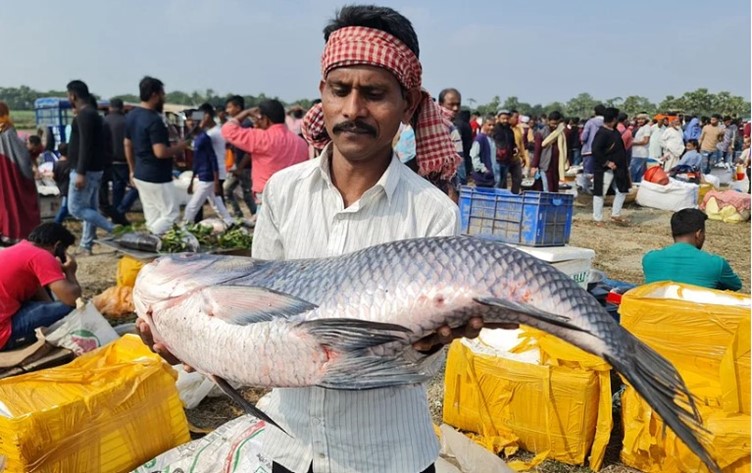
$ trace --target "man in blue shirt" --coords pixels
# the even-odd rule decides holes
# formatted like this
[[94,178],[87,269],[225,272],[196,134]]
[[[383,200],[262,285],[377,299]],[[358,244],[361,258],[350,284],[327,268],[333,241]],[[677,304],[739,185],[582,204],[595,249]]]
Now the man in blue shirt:
[[[199,126],[201,130],[194,140],[193,173],[188,190],[193,196],[186,206],[183,219],[185,224],[189,224],[193,222],[196,215],[204,203],[208,201],[217,215],[229,226],[234,223],[222,200],[222,187],[219,180],[219,165],[212,141],[207,131],[215,126],[215,110],[210,104],[206,103],[199,106],[199,111],[204,112]],[[194,180],[198,176],[199,184],[194,188]]]
[[165,100],[165,93],[163,84],[160,80],[147,76],[139,83],[141,104],[127,113],[124,144],[125,154],[131,175],[131,179],[139,193],[148,230],[154,234],[161,235],[170,229],[179,216],[180,210],[175,191],[172,174],[173,157],[186,149],[187,145],[184,140],[170,147],[168,131],[161,115]]
[[648,252],[643,258],[643,270],[646,283],[661,281],[671,281],[699,286],[714,289],[738,291],[742,288],[742,283],[739,277],[724,258],[701,251],[705,238],[705,223],[708,215],[697,209],[688,208],[676,212],[671,219],[671,227],[675,243],[667,248]]

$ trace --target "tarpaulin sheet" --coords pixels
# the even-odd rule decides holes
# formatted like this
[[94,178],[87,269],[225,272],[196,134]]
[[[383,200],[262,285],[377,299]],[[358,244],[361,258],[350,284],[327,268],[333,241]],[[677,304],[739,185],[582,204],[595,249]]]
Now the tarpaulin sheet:
[[[470,435],[475,441],[496,453],[513,454],[519,447],[538,454],[533,464],[548,458],[572,464],[582,464],[589,458],[591,469],[598,470],[602,463],[612,426],[609,366],[599,358],[590,355],[565,342],[537,331],[525,329],[524,341],[512,351],[540,350],[541,363],[532,363],[490,354],[487,350],[475,349],[466,341],[456,341],[451,345],[447,360],[443,414],[446,423],[478,435]],[[534,465],[511,461],[510,466],[516,469],[523,469]]]
[[620,307],[621,324],[628,330],[675,365],[684,378],[693,394],[703,403],[720,407],[722,395],[719,372],[722,360],[741,322],[749,319],[752,302],[749,295],[720,291],[689,285],[670,282],[660,282],[637,287],[629,291],[623,296]]
[[119,260],[117,269],[116,280],[117,286],[125,286],[134,287],[137,276],[144,264],[144,262],[130,256],[126,255]]
[[175,385],[175,373],[159,356],[154,354],[135,335],[127,335],[115,342],[80,357],[67,365],[0,380],[0,466],[4,463],[6,472],[127,472],[160,453],[190,440],[186,418]]
[[[727,473],[750,472],[750,296],[666,282],[638,287],[624,294],[621,305],[621,321],[625,327],[675,365],[698,402],[704,426],[709,432],[705,444],[711,455]],[[628,386],[622,397],[622,418],[625,431],[621,458],[626,465],[648,472],[707,472],[699,460],[669,429],[663,434],[664,426],[662,421],[632,387]]]

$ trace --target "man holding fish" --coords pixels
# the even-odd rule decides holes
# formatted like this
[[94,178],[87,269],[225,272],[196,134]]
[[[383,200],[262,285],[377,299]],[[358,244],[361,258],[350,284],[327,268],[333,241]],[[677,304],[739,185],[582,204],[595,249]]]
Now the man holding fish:
[[[307,140],[323,150],[319,158],[280,171],[267,182],[253,240],[254,259],[292,259],[336,256],[378,244],[409,238],[456,235],[459,231],[459,208],[444,194],[420,176],[439,174],[451,179],[461,161],[447,133],[448,128],[439,108],[422,88],[418,40],[409,20],[388,7],[350,6],[342,8],[324,31],[327,42],[322,60],[321,103],[313,107],[304,118],[303,133]],[[425,385],[408,385],[361,391],[330,390],[318,387],[276,389],[259,403],[290,435],[271,428],[265,444],[266,452],[275,462],[273,472],[432,472],[439,448],[430,416]],[[484,321],[477,317],[466,326],[452,330],[447,327],[415,344],[415,357],[439,370],[442,346],[459,337],[477,338]],[[415,129],[418,176],[393,155],[392,141],[401,123],[411,123]]]
[[[141,269],[133,295],[143,339],[173,363],[179,361],[166,350],[207,375],[250,413],[280,428],[268,430],[263,452],[274,461],[273,472],[433,472],[439,448],[430,417],[424,382],[439,370],[441,347],[458,337],[476,338],[485,320],[505,329],[523,323],[550,333],[606,360],[630,382],[667,424],[714,473],[720,470],[702,443],[699,413],[682,379],[671,364],[619,325],[591,295],[558,269],[512,247],[479,238],[458,237],[459,211],[449,198],[421,176],[452,178],[461,160],[451,142],[442,112],[422,88],[418,42],[410,22],[392,9],[369,6],[347,6],[324,30],[326,45],[322,60],[321,103],[307,112],[302,131],[309,142],[322,149],[320,157],[274,173],[264,189],[253,244],[253,258],[200,254],[166,255]],[[400,162],[392,150],[392,141],[401,124],[409,122],[415,130],[417,174]],[[226,381],[276,388],[255,407],[247,403]]]

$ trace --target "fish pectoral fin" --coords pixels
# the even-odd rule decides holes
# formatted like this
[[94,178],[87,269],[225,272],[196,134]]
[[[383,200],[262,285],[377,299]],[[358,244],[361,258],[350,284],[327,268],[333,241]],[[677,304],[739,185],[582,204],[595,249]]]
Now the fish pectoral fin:
[[421,383],[430,379],[431,375],[424,372],[420,364],[410,362],[400,357],[386,357],[375,355],[358,355],[349,357],[345,356],[331,363],[327,370],[324,380],[319,386],[326,388],[345,390],[363,390]]
[[224,379],[218,376],[212,375],[210,377],[215,384],[229,397],[235,402],[243,408],[245,412],[276,427],[286,434],[289,435],[284,429],[266,414],[249,402],[235,389]]
[[497,307],[511,311],[524,314],[531,317],[550,324],[569,329],[584,332],[588,331],[570,323],[570,318],[541,310],[531,305],[492,297],[475,297],[474,301],[483,305]]
[[204,306],[207,313],[212,316],[234,325],[247,325],[255,323],[270,321],[276,318],[288,318],[317,308],[317,305],[291,295],[262,287],[222,285],[202,289],[201,294],[204,299]]
[[410,362],[399,356],[386,356],[370,354],[366,349],[393,342],[405,342],[412,331],[401,325],[357,319],[333,318],[312,320],[299,323],[300,327],[305,330],[319,342],[338,355],[327,363],[326,374],[320,387],[347,390],[360,390],[419,383],[431,377],[422,372],[420,365]]
[[340,318],[327,318],[325,319],[317,319],[301,322],[299,326],[310,333],[318,342],[331,348],[335,351],[341,353],[353,352],[380,345],[406,339],[405,335],[411,333],[409,329],[401,325],[376,322],[358,319]]

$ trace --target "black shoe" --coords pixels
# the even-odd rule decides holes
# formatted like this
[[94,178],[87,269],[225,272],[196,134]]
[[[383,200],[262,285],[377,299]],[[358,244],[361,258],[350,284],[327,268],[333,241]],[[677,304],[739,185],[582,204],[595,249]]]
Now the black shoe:
[[118,212],[114,211],[110,217],[113,223],[121,225],[126,226],[130,224],[129,220],[126,218],[125,214]]

